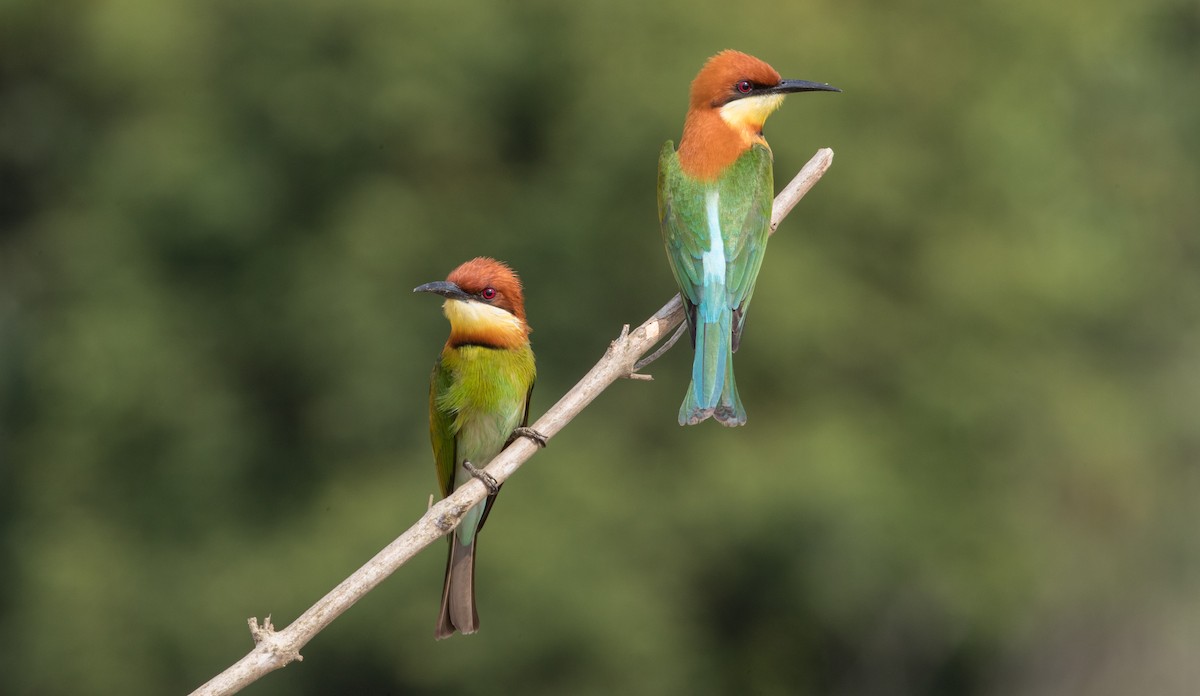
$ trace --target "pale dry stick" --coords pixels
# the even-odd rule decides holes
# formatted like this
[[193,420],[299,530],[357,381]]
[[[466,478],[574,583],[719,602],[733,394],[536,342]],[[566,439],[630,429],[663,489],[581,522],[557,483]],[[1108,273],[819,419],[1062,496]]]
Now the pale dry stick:
[[[191,696],[222,696],[235,693],[270,672],[302,658],[298,651],[330,623],[421,550],[452,530],[470,508],[488,495],[481,481],[473,479],[433,506],[411,527],[284,629],[276,632],[269,617],[260,625],[256,617],[248,620],[255,647],[251,652],[193,692]],[[626,325],[600,361],[566,394],[531,427],[549,438],[555,435],[616,379],[633,375],[636,361],[683,321],[681,298],[677,295],[632,333]],[[833,154],[831,149],[820,149],[774,201],[771,232],[831,165]],[[519,438],[489,463],[485,470],[501,484],[538,450],[538,446],[526,438]]]

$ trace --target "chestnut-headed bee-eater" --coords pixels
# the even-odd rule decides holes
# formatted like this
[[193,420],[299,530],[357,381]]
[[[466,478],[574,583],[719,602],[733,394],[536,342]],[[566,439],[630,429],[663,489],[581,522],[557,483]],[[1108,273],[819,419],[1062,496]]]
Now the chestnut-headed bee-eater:
[[793,91],[841,91],[827,84],[783,79],[769,64],[744,53],[728,50],[709,58],[690,86],[690,102],[678,151],[669,140],[660,153],[658,179],[658,205],[661,228],[670,265],[681,292],[695,354],[690,385],[679,413],[680,425],[696,424],[711,416],[725,426],[743,425],[747,418],[735,384],[731,354],[737,350],[768,239],[773,197],[772,153],[762,131],[765,120]]
[[529,402],[535,379],[535,358],[529,341],[530,327],[526,322],[522,286],[516,274],[504,263],[480,256],[459,266],[445,279],[416,287],[413,292],[431,292],[446,298],[442,308],[451,325],[450,335],[432,371],[430,395],[430,430],[438,481],[444,497],[475,476],[489,488],[489,496],[466,514],[449,538],[450,542],[440,613],[434,637],[442,639],[458,631],[466,635],[478,631],[479,622],[474,593],[474,565],[478,534],[494,504],[500,486],[483,469],[515,436],[528,436],[544,446],[546,439],[527,427]]

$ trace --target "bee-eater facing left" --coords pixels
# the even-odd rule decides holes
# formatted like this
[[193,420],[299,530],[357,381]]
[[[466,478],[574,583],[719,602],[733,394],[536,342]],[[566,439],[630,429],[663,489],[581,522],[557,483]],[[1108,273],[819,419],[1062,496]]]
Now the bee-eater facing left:
[[529,339],[530,328],[526,321],[522,288],[518,276],[506,265],[491,258],[479,257],[460,265],[445,279],[416,287],[413,292],[431,292],[446,298],[442,308],[451,325],[450,335],[436,363],[431,378],[430,405],[430,429],[438,480],[444,497],[475,476],[483,480],[491,495],[468,512],[451,535],[440,613],[434,637],[443,639],[458,631],[466,635],[478,631],[479,622],[474,593],[474,565],[478,534],[494,504],[500,487],[482,469],[517,435],[530,437],[544,446],[545,439],[527,427],[529,400],[535,379],[535,362]]
[[762,132],[764,122],[790,92],[841,91],[824,83],[782,79],[770,65],[747,54],[727,50],[709,58],[692,83],[688,110],[678,151],[669,140],[659,154],[658,201],[661,228],[671,269],[680,288],[695,352],[691,382],[679,413],[680,425],[696,424],[710,417],[727,426],[743,425],[747,418],[733,379],[732,353],[738,349],[744,324],[767,243],[773,198],[772,153]]

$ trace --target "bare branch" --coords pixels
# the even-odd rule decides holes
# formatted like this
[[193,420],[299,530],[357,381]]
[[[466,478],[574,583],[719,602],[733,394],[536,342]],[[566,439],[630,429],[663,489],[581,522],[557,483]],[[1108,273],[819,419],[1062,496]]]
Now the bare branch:
[[[299,651],[320,631],[421,550],[456,527],[468,510],[487,495],[487,488],[477,479],[472,479],[444,499],[432,505],[420,519],[400,536],[281,631],[275,631],[269,616],[260,627],[255,617],[248,620],[255,647],[250,653],[193,692],[191,696],[221,696],[235,693],[270,672],[302,659]],[[634,331],[625,326],[598,363],[531,427],[550,439],[618,378],[633,376],[636,362],[683,321],[681,298],[677,295]],[[775,199],[771,224],[771,233],[830,166],[834,152],[829,149],[821,149]],[[484,468],[499,484],[505,481],[540,448],[528,438],[518,438]]]
[[634,372],[628,376],[632,379],[651,379],[650,375],[645,375],[638,372],[656,360],[668,351],[675,344],[685,331],[686,326],[681,323],[674,333],[651,354],[635,363],[634,368]]
[[834,152],[828,148],[822,148],[815,154],[780,193],[776,197],[773,203],[772,219],[769,232],[773,235],[779,225],[801,199],[809,191],[831,166]]

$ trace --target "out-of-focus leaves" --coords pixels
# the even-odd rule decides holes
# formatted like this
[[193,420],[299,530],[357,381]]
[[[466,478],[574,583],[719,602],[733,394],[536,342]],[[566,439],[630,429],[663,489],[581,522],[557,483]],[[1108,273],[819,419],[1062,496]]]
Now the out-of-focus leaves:
[[832,82],[845,93],[793,96],[767,127],[781,181],[821,146],[837,151],[834,167],[773,238],[736,368],[751,422],[740,430],[674,425],[691,358],[683,345],[651,367],[656,381],[617,383],[508,484],[483,538],[477,573],[483,630],[474,637],[432,641],[444,550],[429,550],[316,638],[299,663],[250,687],[257,694],[345,693],[1182,694],[1194,691],[1199,618],[1200,372],[1200,96],[1193,84],[1200,23],[1190,2],[803,4],[590,3],[268,2],[15,2],[0,6],[0,663],[5,694],[183,694],[249,650],[244,617],[271,614],[281,627],[418,517],[434,487],[426,427],[427,373],[447,331],[436,302],[409,291],[480,253],[509,260],[525,278],[540,374],[533,411],[542,412],[598,358],[622,324],[639,322],[673,293],[655,222],[654,165],[663,140],[679,138],[689,81],[707,55],[731,46],[762,56],[787,76]]

